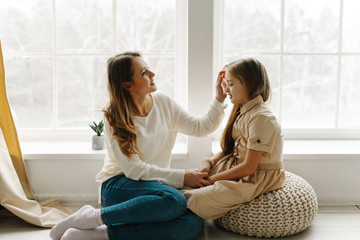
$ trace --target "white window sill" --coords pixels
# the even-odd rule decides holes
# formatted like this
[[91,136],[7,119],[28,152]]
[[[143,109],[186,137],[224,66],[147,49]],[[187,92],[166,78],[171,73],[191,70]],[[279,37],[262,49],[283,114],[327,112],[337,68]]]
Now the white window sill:
[[284,144],[284,148],[283,153],[284,159],[289,160],[295,160],[300,158],[303,159],[311,159],[326,160],[330,159],[335,160],[353,159],[360,160],[360,140],[287,140]]
[[[24,159],[29,160],[34,160],[47,159],[51,160],[58,159],[92,159],[96,160],[100,159],[103,160],[106,153],[106,149],[102,150],[93,150],[91,146],[91,142],[20,142],[21,148]],[[178,142],[175,146],[173,150],[173,159],[187,159],[187,150],[186,143]]]
[[[326,160],[329,159],[335,160],[339,159],[355,159],[360,160],[360,140],[286,140],[284,146],[283,155],[285,160],[312,159]],[[46,159],[52,160],[59,159],[86,159],[103,160],[105,156],[106,150],[91,150],[91,142],[21,142],[21,148],[25,160]],[[185,142],[177,142],[173,150],[173,159],[187,159],[187,147]],[[220,146],[218,141],[213,141],[213,153],[220,151]]]

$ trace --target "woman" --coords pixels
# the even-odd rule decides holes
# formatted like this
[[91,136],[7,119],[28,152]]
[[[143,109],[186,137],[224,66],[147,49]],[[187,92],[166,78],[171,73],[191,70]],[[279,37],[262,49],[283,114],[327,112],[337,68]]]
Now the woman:
[[216,129],[223,119],[225,105],[223,104],[226,94],[223,79],[219,77],[216,84],[216,98],[212,103],[210,109],[201,117],[195,117],[186,112],[175,102],[165,94],[156,92],[157,88],[154,79],[155,75],[137,52],[127,52],[108,59],[108,87],[110,98],[109,105],[104,109],[105,117],[105,130],[107,153],[103,168],[96,178],[101,185],[101,209],[95,209],[90,206],[85,206],[76,213],[54,227],[50,234],[52,239],[165,239],[192,239],[200,233],[202,228],[202,220],[187,208],[186,199],[180,191],[176,189],[184,186],[195,187],[207,186],[211,184],[205,179],[209,174],[193,170],[170,169],[171,151],[175,143],[177,132],[195,136],[207,135]]

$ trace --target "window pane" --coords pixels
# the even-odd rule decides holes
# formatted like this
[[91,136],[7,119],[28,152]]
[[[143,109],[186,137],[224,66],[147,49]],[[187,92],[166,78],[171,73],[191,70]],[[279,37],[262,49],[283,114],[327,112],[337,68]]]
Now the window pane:
[[174,86],[175,84],[175,58],[173,57],[146,57],[145,55],[144,59],[148,64],[150,68],[150,70],[154,72],[155,74],[155,82],[159,90],[174,98],[175,96],[175,92],[176,90]]
[[312,56],[285,56],[284,59],[282,98],[282,126],[290,128],[331,128],[335,127],[336,88],[336,72],[337,62],[336,57]]
[[[294,0],[266,1],[267,5],[261,0],[252,1],[240,0],[224,0],[224,30],[223,39],[224,61],[227,63],[242,57],[252,56],[263,62],[268,72],[272,88],[272,96],[271,107],[276,115],[280,115],[282,127],[299,129],[308,128],[360,128],[360,111],[357,106],[360,105],[360,99],[357,94],[360,90],[360,85],[355,79],[359,76],[360,48],[360,20],[358,12],[360,5],[360,0]],[[340,38],[339,26],[342,26],[342,38]],[[341,57],[342,61],[341,68],[338,61]],[[339,39],[343,40],[340,50]],[[282,28],[283,26],[283,34],[279,35]],[[272,33],[279,31],[278,35]]]
[[52,1],[44,0],[34,0],[30,1],[26,0],[18,0],[14,1],[4,0],[0,0],[0,36],[2,43],[4,53],[23,52],[29,53],[30,52],[46,52],[53,51],[53,36]]
[[338,35],[337,37],[339,22],[339,0],[291,0],[286,0],[285,3],[284,38],[284,49],[288,52],[337,52],[337,45]]
[[100,1],[96,0],[62,0],[60,1],[56,1],[56,8],[57,38],[56,40],[58,52],[75,53],[96,53],[111,52],[113,48],[113,29],[112,25],[113,23],[112,0],[104,0]]
[[342,63],[341,86],[340,98],[339,121],[339,127],[354,127],[358,128],[360,125],[360,94],[359,96],[360,88],[360,83],[359,79],[360,73],[359,64],[360,60],[360,56],[348,56],[342,58]]
[[4,62],[5,68],[7,93],[10,105],[15,110],[18,120],[19,128],[48,128],[53,127],[52,123],[53,117],[53,58],[49,57],[13,57],[7,58],[5,57]]
[[360,17],[359,13],[360,7],[360,1],[358,0],[344,0],[344,4],[343,9],[344,9],[343,20],[343,34],[342,41],[343,45],[342,48],[343,52],[360,52]]
[[270,82],[272,93],[270,100],[270,105],[271,109],[275,115],[279,115],[278,103],[279,99],[279,78],[280,80],[279,71],[280,65],[279,56],[252,56],[257,59],[265,66]]
[[278,52],[280,49],[280,7],[281,5],[279,0],[225,0],[224,29],[224,50],[225,58],[230,58],[234,56],[237,58],[241,54],[248,53],[271,52]]
[[135,50],[143,52],[175,52],[175,35],[176,23],[175,0],[153,0],[151,1],[135,0],[130,1],[126,0],[117,0],[116,39],[116,50],[120,52],[131,50]]
[[101,109],[103,108],[108,100],[106,73],[106,62],[109,57],[57,57],[57,68],[56,75],[58,83],[58,127],[88,127],[88,123],[102,119]]

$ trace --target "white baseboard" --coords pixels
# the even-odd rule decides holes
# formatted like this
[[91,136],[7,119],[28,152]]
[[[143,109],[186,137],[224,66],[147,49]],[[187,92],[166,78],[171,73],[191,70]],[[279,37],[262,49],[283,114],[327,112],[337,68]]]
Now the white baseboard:
[[98,195],[96,194],[63,194],[59,195],[55,194],[49,194],[43,193],[41,194],[35,194],[36,200],[40,202],[45,200],[50,199],[56,198],[59,199],[61,204],[64,205],[90,205],[94,206],[98,205]]

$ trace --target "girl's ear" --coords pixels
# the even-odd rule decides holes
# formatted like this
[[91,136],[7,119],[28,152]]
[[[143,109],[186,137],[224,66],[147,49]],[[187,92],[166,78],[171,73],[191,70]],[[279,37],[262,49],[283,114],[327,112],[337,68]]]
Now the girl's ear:
[[130,82],[123,82],[122,85],[123,88],[127,90],[130,90],[131,88],[132,87]]

